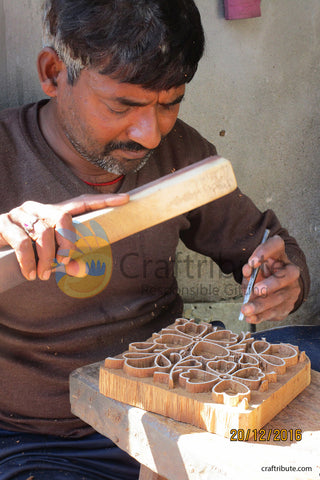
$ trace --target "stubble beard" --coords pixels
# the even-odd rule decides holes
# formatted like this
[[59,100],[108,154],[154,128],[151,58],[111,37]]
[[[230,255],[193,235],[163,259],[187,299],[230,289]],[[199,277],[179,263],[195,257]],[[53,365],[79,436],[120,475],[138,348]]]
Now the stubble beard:
[[142,146],[133,142],[128,142],[127,144],[110,142],[110,143],[106,145],[103,152],[99,154],[92,154],[77,141],[73,137],[68,131],[67,129],[64,129],[66,136],[73,147],[82,157],[93,165],[115,175],[126,175],[129,173],[136,173],[144,167],[152,155],[155,150],[148,150],[145,156],[140,159],[124,159],[123,163],[118,159],[113,156],[111,152],[115,150],[120,150],[124,148],[129,151],[134,151],[145,150]]

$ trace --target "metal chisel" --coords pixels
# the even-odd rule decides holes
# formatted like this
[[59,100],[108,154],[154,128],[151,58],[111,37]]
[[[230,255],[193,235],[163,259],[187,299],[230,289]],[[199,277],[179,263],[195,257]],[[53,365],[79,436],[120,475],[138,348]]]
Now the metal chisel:
[[[259,267],[253,269],[252,273],[249,280],[242,305],[242,306],[248,303],[249,300],[252,292],[253,287],[255,283],[257,275],[260,269],[260,265]],[[264,233],[263,238],[261,244],[264,244],[267,239],[269,235],[270,231],[269,229],[266,229]],[[244,319],[244,315],[241,311],[239,317],[239,321],[243,321]]]

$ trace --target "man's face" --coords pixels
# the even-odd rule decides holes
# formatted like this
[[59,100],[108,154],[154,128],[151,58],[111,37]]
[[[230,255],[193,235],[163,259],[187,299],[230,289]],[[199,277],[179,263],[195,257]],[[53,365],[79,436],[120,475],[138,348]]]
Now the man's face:
[[119,175],[137,171],[145,164],[153,151],[174,126],[185,90],[185,85],[165,91],[152,91],[133,84],[123,83],[101,74],[92,69],[82,70],[79,80],[72,86],[68,84],[66,71],[62,72],[57,92],[56,103],[58,122],[63,134],[63,139],[67,146],[92,164],[112,173]]

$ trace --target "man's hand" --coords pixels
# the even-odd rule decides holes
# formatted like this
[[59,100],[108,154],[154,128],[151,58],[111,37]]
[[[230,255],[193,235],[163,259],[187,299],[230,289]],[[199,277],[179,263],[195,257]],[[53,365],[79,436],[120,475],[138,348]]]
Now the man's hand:
[[243,277],[242,286],[245,292],[253,268],[261,266],[249,302],[240,309],[245,316],[248,323],[256,324],[266,320],[277,321],[281,321],[292,311],[302,289],[299,283],[300,269],[291,262],[285,252],[285,245],[283,239],[276,235],[269,239],[262,245],[258,246],[242,269]]
[[[70,260],[65,253],[75,248],[72,241],[59,233],[65,231],[76,232],[72,222],[72,216],[107,207],[112,207],[125,204],[129,201],[129,195],[125,194],[112,195],[98,194],[88,194],[54,205],[48,205],[29,201],[5,214],[0,215],[0,247],[10,245],[15,251],[23,276],[29,280],[34,280],[38,277],[42,280],[49,280],[52,270],[52,264],[55,257],[60,263],[68,264]],[[79,267],[74,261],[75,265],[70,264],[68,273],[75,276]],[[38,257],[38,263],[36,263],[33,247],[33,241],[35,245]]]

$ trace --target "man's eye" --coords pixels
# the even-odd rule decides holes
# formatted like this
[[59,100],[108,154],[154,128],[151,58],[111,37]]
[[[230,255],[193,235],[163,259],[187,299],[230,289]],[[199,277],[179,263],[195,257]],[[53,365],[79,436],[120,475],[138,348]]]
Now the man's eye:
[[107,107],[111,113],[120,115],[128,112],[129,111],[129,107],[126,107],[121,109],[117,109],[113,108],[109,105],[107,105]]
[[179,104],[173,103],[175,104],[161,104],[161,107],[165,110],[169,111],[171,110],[175,110],[176,108]]

